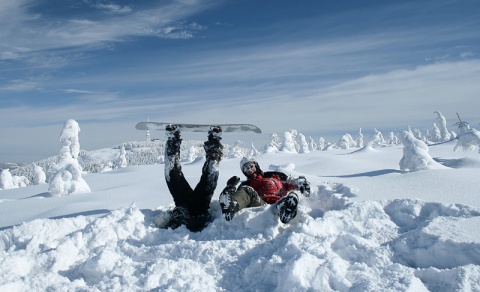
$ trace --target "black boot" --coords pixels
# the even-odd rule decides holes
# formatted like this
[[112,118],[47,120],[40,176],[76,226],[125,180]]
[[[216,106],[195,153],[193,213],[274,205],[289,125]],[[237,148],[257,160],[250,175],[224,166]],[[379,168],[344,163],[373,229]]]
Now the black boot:
[[231,196],[235,190],[235,186],[227,186],[220,195],[219,197],[219,201],[223,217],[228,221],[232,220],[234,216],[239,210],[238,202],[234,199]]
[[279,213],[280,221],[285,224],[287,223],[296,216],[299,199],[297,194],[291,191],[288,195],[283,198],[277,203],[280,208]]
[[223,146],[220,142],[221,138],[222,130],[220,127],[216,126],[212,126],[209,131],[208,134],[208,141],[204,142],[204,147],[206,154],[206,158],[210,160],[214,160],[219,161],[222,159],[223,155]]
[[170,124],[166,126],[166,139],[167,137],[166,146],[166,152],[167,156],[172,156],[180,152],[180,146],[182,141],[180,133],[180,129],[175,125]]

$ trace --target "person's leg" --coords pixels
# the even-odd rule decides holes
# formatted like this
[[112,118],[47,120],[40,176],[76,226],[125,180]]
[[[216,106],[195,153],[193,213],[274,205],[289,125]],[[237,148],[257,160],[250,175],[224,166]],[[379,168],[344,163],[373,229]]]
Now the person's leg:
[[176,207],[187,207],[188,200],[193,191],[183,174],[180,162],[180,147],[182,139],[180,137],[180,130],[174,125],[168,125],[166,128],[166,137],[167,139],[165,147],[165,171],[164,169],[165,178],[168,188],[174,200]]
[[204,147],[206,154],[206,160],[202,168],[202,174],[199,182],[191,194],[188,199],[187,206],[189,211],[192,216],[201,216],[207,214],[210,207],[210,203],[214,192],[216,188],[219,174],[219,163],[223,155],[223,146],[220,142],[222,132],[220,127],[212,127],[208,134],[208,140],[204,143]]
[[240,210],[247,207],[256,207],[264,205],[265,203],[258,194],[252,187],[248,186],[240,186],[235,192],[235,187],[229,186],[227,186],[220,195],[219,200],[222,212],[223,217],[228,221],[232,220],[235,214]]

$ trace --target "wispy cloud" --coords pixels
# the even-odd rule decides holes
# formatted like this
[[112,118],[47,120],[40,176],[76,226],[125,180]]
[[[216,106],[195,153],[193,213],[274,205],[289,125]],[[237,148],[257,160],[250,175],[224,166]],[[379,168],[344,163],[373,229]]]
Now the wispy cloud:
[[39,83],[35,81],[27,80],[13,80],[8,83],[4,85],[0,85],[0,92],[3,91],[26,91],[39,88]]
[[132,7],[127,5],[123,6],[115,4],[110,3],[106,4],[102,3],[95,3],[90,5],[92,6],[92,7],[100,9],[106,12],[106,13],[117,14],[128,14],[132,12],[133,10],[133,8]]

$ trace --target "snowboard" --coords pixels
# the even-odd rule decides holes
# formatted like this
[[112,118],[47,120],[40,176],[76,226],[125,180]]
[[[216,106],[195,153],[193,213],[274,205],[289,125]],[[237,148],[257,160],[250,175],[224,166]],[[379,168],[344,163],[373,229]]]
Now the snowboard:
[[[141,130],[164,130],[167,125],[171,124],[175,125],[179,127],[181,131],[192,132],[208,132],[212,125],[202,124],[183,124],[160,122],[140,122],[136,125],[136,129]],[[250,124],[216,124],[213,126],[220,126],[223,132],[244,132],[263,133],[257,126]]]

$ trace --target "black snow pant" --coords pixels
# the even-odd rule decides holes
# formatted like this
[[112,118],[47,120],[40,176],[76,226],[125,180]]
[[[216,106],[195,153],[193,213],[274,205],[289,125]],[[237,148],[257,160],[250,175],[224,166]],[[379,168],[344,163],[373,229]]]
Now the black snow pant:
[[192,216],[200,216],[206,214],[210,207],[210,203],[214,192],[216,188],[219,174],[219,165],[220,159],[212,159],[207,155],[206,160],[202,168],[202,173],[200,179],[194,190],[188,183],[184,176],[180,162],[180,141],[178,143],[171,143],[175,141],[167,141],[165,148],[165,178],[170,192],[173,197],[176,207],[185,207]]

